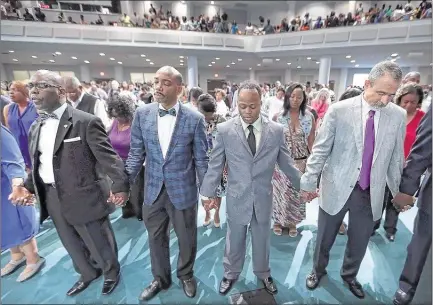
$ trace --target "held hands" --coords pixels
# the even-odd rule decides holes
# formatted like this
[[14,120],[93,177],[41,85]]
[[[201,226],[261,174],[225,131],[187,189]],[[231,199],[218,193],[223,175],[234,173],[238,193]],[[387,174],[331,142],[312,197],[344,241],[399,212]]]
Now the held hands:
[[413,207],[415,200],[416,199],[412,196],[402,193],[398,192],[396,195],[392,200],[392,202],[396,210],[400,212],[404,212],[408,210],[412,207]]
[[14,205],[24,205],[28,206],[30,205],[34,205],[34,197],[25,187],[21,186],[13,186],[12,191],[8,198]]
[[114,194],[110,192],[110,196],[107,201],[107,202],[112,203],[119,207],[124,207],[129,198],[129,193],[123,192],[116,193]]
[[208,211],[212,210],[213,209],[218,209],[219,207],[219,203],[216,198],[210,198],[208,199],[202,199],[202,204],[205,210]]

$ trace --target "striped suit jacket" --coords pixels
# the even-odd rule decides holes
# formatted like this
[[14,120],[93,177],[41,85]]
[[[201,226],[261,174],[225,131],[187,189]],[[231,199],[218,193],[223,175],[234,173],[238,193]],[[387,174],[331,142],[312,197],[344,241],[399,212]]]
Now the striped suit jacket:
[[208,167],[207,144],[204,117],[199,113],[180,104],[172,137],[165,159],[162,153],[158,135],[158,103],[151,103],[138,108],[131,127],[131,141],[130,150],[126,164],[126,169],[131,180],[135,180],[145,160],[146,162],[145,171],[144,204],[152,205],[160,193],[164,184],[170,199],[176,209],[182,210],[197,204],[198,198],[197,184],[200,186]]

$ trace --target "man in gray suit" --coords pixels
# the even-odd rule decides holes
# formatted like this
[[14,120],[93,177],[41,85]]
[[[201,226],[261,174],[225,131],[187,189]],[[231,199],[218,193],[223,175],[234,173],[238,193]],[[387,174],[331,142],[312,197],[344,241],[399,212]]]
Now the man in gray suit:
[[325,116],[306,166],[306,170],[301,179],[301,189],[307,191],[316,190],[318,176],[321,174],[319,204],[318,228],[313,266],[313,270],[307,277],[306,284],[308,289],[315,289],[319,284],[321,277],[326,274],[330,251],[346,212],[349,212],[350,222],[348,232],[348,241],[341,271],[341,276],[353,294],[359,298],[364,298],[364,292],[356,277],[376,221],[381,218],[384,194],[386,183],[394,196],[397,194],[404,162],[403,146],[406,126],[406,114],[404,110],[391,102],[400,84],[403,72],[395,62],[385,61],[374,66],[365,82],[365,91],[359,96],[331,105]]
[[[238,91],[238,108],[240,116],[218,125],[218,134],[210,158],[209,166],[201,187],[200,195],[212,198],[216,197],[216,191],[221,182],[223,170],[227,163],[228,171],[228,183],[226,199],[227,209],[227,227],[226,245],[223,263],[225,272],[219,288],[219,293],[223,295],[228,293],[239,276],[243,267],[246,249],[246,238],[248,223],[251,227],[252,235],[253,270],[257,277],[263,281],[266,290],[272,294],[277,294],[277,288],[270,274],[269,262],[270,230],[272,210],[272,186],[271,181],[276,162],[289,178],[294,188],[299,190],[300,184],[300,173],[294,166],[285,141],[283,126],[268,120],[260,115],[261,103],[261,89],[257,84],[247,81],[241,85]],[[212,199],[204,204],[206,210],[217,203]],[[304,198],[309,195],[303,194]]]

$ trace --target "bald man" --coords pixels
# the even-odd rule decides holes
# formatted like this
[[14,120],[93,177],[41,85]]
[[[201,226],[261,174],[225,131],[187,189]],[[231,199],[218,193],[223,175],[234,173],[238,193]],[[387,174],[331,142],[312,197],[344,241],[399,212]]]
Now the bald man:
[[197,284],[193,274],[193,269],[197,248],[197,215],[198,193],[197,185],[201,184],[208,167],[207,146],[204,117],[198,112],[183,105],[177,99],[183,88],[182,76],[174,67],[165,66],[157,71],[154,81],[155,90],[154,98],[157,103],[147,104],[138,108],[131,127],[131,142],[129,155],[126,164],[127,171],[132,182],[137,176],[144,162],[146,161],[143,218],[148,234],[152,271],[154,279],[142,293],[139,299],[147,301],[154,297],[162,290],[168,289],[172,283],[168,233],[169,223],[172,223],[178,239],[179,253],[177,268],[177,277],[181,280],[186,296],[192,298],[196,295]]
[[410,71],[412,72],[407,73],[403,79],[402,83],[404,84],[406,83],[413,82],[419,84],[421,79],[421,77],[420,73],[415,71]]

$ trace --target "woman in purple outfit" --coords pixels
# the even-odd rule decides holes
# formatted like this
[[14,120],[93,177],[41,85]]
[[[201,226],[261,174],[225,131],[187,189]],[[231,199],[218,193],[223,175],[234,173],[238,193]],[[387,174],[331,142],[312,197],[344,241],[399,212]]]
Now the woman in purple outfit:
[[3,114],[5,119],[6,125],[18,143],[18,144],[25,163],[27,173],[31,167],[30,154],[28,144],[28,134],[31,124],[38,118],[38,114],[33,103],[29,98],[29,90],[23,82],[17,81],[12,83],[10,90],[10,97],[13,102],[4,107]]
[[[109,131],[109,138],[113,147],[113,148],[124,162],[126,161],[129,152],[131,139],[131,125],[136,107],[135,104],[130,95],[119,93],[115,93],[110,98],[107,104],[107,111],[109,116],[113,121],[111,128]],[[144,200],[144,165],[135,182],[131,187],[129,200],[122,209],[122,218],[130,218],[136,216],[141,222],[142,218],[142,207]]]

